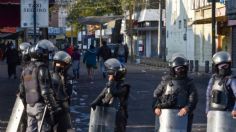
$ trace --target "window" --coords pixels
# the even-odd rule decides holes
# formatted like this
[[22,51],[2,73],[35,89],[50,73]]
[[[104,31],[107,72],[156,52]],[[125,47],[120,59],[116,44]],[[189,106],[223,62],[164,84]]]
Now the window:
[[188,20],[184,19],[184,28],[187,28],[187,21]]
[[182,22],[183,21],[179,20],[179,29],[181,29]]
[[148,0],[146,1],[147,7],[147,9],[159,9],[159,4],[158,0]]

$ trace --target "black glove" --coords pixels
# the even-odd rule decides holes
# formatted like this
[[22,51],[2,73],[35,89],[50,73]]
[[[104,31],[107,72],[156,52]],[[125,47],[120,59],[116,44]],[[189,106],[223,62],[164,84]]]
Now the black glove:
[[102,99],[103,104],[109,104],[109,103],[112,98],[113,97],[111,93],[107,93],[104,98],[105,99]]
[[95,112],[96,106],[96,104],[95,103],[91,103],[90,106]]
[[51,110],[50,113],[50,117],[52,124],[55,124],[56,123],[56,119],[59,115],[61,113],[62,109],[61,107],[58,107],[54,108],[54,110]]

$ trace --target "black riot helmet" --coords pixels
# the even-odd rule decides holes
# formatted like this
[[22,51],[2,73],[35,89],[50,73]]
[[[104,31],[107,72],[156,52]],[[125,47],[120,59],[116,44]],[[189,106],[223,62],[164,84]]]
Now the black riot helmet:
[[47,61],[49,56],[49,53],[56,50],[56,48],[51,41],[47,40],[42,40],[40,41],[35,45],[30,48],[30,57],[35,60]]
[[31,44],[30,43],[24,42],[25,43],[21,43],[19,46],[19,47],[21,54],[23,62],[29,62],[30,60],[29,50],[31,46]]
[[217,74],[221,76],[226,76],[231,74],[231,64],[232,60],[230,54],[228,52],[224,51],[222,51],[215,53],[213,56],[212,61],[213,59],[214,68]]
[[122,80],[124,79],[127,72],[127,70],[124,65],[120,63],[120,61],[114,58],[110,58],[112,59],[109,59],[104,62],[105,68],[107,72],[108,75],[113,75],[116,81]]
[[53,64],[54,70],[61,71],[66,71],[69,67],[70,66],[72,61],[71,56],[67,53],[63,51],[58,51],[58,53],[57,51],[53,57]]
[[182,78],[187,76],[188,68],[188,61],[185,57],[184,55],[177,53],[175,54],[173,54],[172,57],[169,62],[170,72],[171,75],[178,78]]

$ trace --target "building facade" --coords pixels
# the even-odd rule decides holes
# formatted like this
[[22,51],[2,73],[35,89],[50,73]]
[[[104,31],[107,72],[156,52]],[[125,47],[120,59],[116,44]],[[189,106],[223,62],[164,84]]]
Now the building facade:
[[236,60],[235,62],[236,56],[236,1],[234,0],[228,0],[227,7],[228,22],[228,26],[229,26],[231,30],[230,34],[231,38],[230,40],[231,46],[231,51],[233,63],[233,67],[236,68]]
[[[157,44],[158,46],[158,27],[160,14],[159,11],[159,2],[156,0],[137,0],[134,7],[134,11],[132,15],[133,27],[132,33],[133,41],[134,55],[137,57],[154,57],[158,55]],[[129,19],[129,14],[128,10],[125,14],[125,19],[127,19],[123,21],[122,28],[125,27],[128,27]],[[125,42],[129,44],[130,41],[128,35],[129,35],[128,30],[127,28],[125,30],[121,29],[124,34],[124,38]],[[162,18],[164,22],[162,22],[164,27],[165,25],[165,5],[163,1],[163,13]],[[165,45],[165,39],[162,38],[162,45]],[[164,38],[165,38],[165,29],[162,34]]]
[[[212,12],[211,3],[207,2],[207,0],[194,0],[192,4],[193,4],[194,16],[194,20],[193,24],[194,26],[194,47],[195,51],[194,55],[195,57],[194,59],[199,61],[200,65],[204,66],[206,61],[209,61],[211,64],[212,52],[212,21],[211,23],[212,17]],[[215,52],[223,50],[226,51],[230,51],[230,47],[231,47],[229,42],[230,38],[230,29],[227,25],[227,21],[225,4],[223,3],[216,3],[216,23],[215,28],[216,26],[216,32],[215,37],[216,35],[216,47]]]
[[194,55],[194,38],[193,27],[191,24],[194,18],[194,12],[192,9],[192,0],[167,0],[166,5],[166,39],[167,55],[167,59],[170,59],[173,54],[176,53],[181,53],[185,55],[189,60],[194,60],[195,56]]

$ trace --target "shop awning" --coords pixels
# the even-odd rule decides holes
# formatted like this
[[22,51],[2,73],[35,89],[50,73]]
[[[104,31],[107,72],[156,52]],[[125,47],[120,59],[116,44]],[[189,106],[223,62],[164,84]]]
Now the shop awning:
[[[211,23],[212,22],[212,18],[204,18],[206,19],[201,19],[193,21],[192,25],[193,24],[204,24]],[[227,16],[218,16],[220,17],[216,17],[216,21],[219,22],[227,22],[228,19]]]
[[17,38],[19,34],[19,33],[25,31],[21,28],[11,27],[3,27],[5,28],[0,28],[0,38],[11,39]]
[[0,28],[0,32],[5,33],[16,33],[17,32],[17,28],[15,27],[3,27],[5,28]]
[[116,20],[123,19],[123,16],[90,16],[88,17],[80,17],[79,16],[78,21],[80,24],[89,25],[104,24],[108,22]]
[[0,38],[4,38],[11,35],[11,33],[0,33]]

